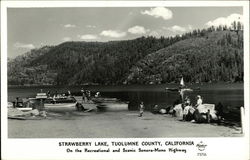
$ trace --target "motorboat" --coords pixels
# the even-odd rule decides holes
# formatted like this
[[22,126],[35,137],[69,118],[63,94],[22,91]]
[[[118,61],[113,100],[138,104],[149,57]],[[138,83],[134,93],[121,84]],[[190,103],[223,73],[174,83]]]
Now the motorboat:
[[76,108],[77,101],[74,97],[70,96],[60,96],[48,97],[47,98],[46,93],[38,93],[36,97],[34,98],[29,98],[28,101],[28,105],[33,108],[37,108],[40,104],[42,100],[42,104],[43,103],[45,109],[48,110],[68,110],[66,111],[75,110]]
[[109,103],[105,102],[107,103],[101,103],[97,105],[97,107],[99,110],[106,111],[121,111],[128,110],[128,103],[122,102],[107,102]]
[[98,105],[96,107],[100,110],[111,111],[115,111],[128,110],[128,103],[124,102],[123,103],[120,99],[114,98],[98,97],[94,97],[96,98],[92,98],[92,101]]
[[49,109],[50,108],[75,108],[76,106],[77,101],[76,100],[74,97],[50,97],[46,99],[45,99],[44,103],[44,107]]

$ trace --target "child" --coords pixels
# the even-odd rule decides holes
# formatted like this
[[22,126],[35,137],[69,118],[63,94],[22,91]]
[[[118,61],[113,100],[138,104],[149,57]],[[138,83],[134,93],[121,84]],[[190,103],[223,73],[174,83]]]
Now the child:
[[142,115],[144,111],[144,106],[143,102],[141,102],[139,108],[140,113],[139,111],[139,117],[142,117]]

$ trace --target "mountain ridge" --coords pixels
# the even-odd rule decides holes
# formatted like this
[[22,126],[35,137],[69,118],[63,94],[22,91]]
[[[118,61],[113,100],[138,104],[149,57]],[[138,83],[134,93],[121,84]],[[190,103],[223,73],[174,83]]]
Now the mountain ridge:
[[142,37],[131,40],[103,42],[67,42],[54,46],[47,46],[33,50],[8,62],[8,85],[62,85],[97,84],[155,84],[177,82],[180,76],[184,76],[185,81],[190,82],[230,81],[243,81],[243,35],[242,31],[227,30],[211,28],[198,30],[184,34],[181,36],[156,38],[151,36],[147,37]]

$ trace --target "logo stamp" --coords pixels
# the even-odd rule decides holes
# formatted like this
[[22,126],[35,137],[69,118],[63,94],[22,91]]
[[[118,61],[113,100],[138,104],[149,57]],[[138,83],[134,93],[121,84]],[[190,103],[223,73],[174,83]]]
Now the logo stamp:
[[205,144],[201,141],[201,142],[196,145],[196,147],[197,147],[199,151],[204,151],[206,149],[207,145]]

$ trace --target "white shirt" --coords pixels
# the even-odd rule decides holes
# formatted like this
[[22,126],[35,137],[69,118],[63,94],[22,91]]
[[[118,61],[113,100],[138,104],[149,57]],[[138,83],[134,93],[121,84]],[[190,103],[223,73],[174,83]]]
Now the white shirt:
[[202,99],[200,97],[197,101],[197,105],[201,105],[202,103]]

